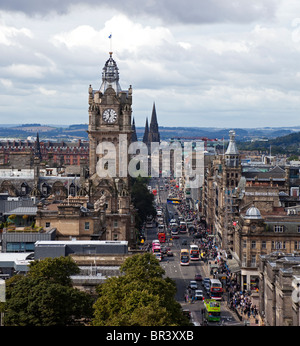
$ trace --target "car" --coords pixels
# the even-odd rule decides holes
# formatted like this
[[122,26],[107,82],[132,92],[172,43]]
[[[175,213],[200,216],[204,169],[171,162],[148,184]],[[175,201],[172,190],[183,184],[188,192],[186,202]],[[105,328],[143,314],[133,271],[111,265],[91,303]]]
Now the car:
[[177,235],[174,235],[173,238],[174,239],[178,239],[181,238]]
[[167,256],[169,257],[173,256],[173,252],[170,250],[167,251]]
[[182,240],[182,245],[187,245],[187,240],[185,239]]
[[203,291],[201,290],[195,290],[195,300],[203,300]]
[[188,287],[192,289],[197,289],[198,287],[197,282],[195,281],[190,281],[189,286]]
[[207,293],[208,292],[210,291],[210,286],[207,282],[206,284],[205,282],[204,287]]
[[202,275],[200,274],[195,274],[195,281],[202,281]]
[[161,252],[162,254],[166,254],[167,252],[167,250],[165,246],[161,246]]
[[207,277],[206,276],[203,280],[203,284],[208,283],[209,284],[210,283],[210,279]]

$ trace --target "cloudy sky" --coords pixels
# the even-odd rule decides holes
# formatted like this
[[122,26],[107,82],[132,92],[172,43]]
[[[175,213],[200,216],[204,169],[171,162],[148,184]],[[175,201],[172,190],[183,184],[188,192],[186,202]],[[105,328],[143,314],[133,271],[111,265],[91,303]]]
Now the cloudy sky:
[[[237,127],[300,126],[300,0],[154,0],[25,0],[0,0],[0,124],[22,123],[63,124],[88,123],[88,86],[99,89],[101,82],[101,73],[112,43],[113,56],[119,67],[121,88],[126,90],[131,83],[133,89],[133,114],[137,126],[144,126],[146,117],[150,117],[154,101],[156,105],[159,124],[163,126]],[[107,39],[112,32],[112,40]]]

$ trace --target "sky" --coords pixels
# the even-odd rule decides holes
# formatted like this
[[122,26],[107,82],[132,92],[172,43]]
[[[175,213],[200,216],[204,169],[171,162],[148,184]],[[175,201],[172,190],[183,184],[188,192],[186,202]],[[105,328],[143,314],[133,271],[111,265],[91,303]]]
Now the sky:
[[114,58],[119,68],[121,89],[126,90],[132,85],[133,91],[133,116],[137,126],[144,126],[146,117],[151,118],[152,107],[155,102],[159,126],[217,127],[226,128],[281,127],[300,126],[300,0],[147,0],[46,0],[0,0],[0,124],[17,124],[32,123],[68,125],[88,122],[88,88],[90,83],[95,90],[100,89],[102,69],[112,48]]

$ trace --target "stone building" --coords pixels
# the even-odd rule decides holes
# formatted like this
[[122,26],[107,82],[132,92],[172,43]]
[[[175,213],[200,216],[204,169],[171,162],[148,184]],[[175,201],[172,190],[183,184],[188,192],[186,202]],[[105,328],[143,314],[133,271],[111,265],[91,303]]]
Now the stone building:
[[[80,159],[88,159],[89,153],[89,143],[80,139],[76,142],[59,141],[61,142],[47,140],[47,141],[40,140],[38,133],[36,141],[24,140],[0,140],[0,167],[3,166],[3,168],[10,166],[15,167],[15,154],[19,159],[23,156],[29,155],[33,161],[34,154],[37,149],[38,156],[41,162],[46,162],[50,167],[54,166],[69,165],[80,165]],[[24,165],[21,167],[25,168]]]
[[[80,163],[76,162],[77,171],[67,173],[67,167],[60,167],[60,171],[53,174],[54,170],[46,167],[41,161],[41,155],[42,146],[37,137],[33,153],[16,153],[22,158],[13,160],[16,164],[3,173],[0,179],[0,192],[6,192],[13,196],[35,196],[41,201],[38,206],[36,222],[39,227],[48,228],[55,228],[57,239],[112,240],[127,240],[130,246],[135,242],[134,225],[134,213],[130,195],[130,184],[128,172],[128,146],[131,142],[132,127],[131,123],[132,103],[132,87],[124,91],[120,88],[118,67],[111,54],[102,71],[102,83],[99,89],[95,90],[90,86],[88,90],[89,116],[88,134],[89,138],[89,156],[87,161],[85,155],[80,156]],[[79,143],[79,151],[86,154],[86,152]],[[108,157],[114,152],[114,157]]]
[[300,271],[300,253],[284,253],[280,251],[276,251],[269,254],[260,256],[259,273],[259,312],[266,326],[299,326],[299,293]]
[[[230,141],[225,154],[216,156],[206,170],[202,196],[203,214],[207,221],[208,227],[215,236],[216,243],[232,255],[239,265],[240,271],[238,275],[241,285],[246,289],[254,289],[258,287],[258,260],[260,255],[270,253],[276,250],[287,252],[298,251],[300,238],[300,219],[296,211],[299,198],[290,195],[295,187],[295,181],[290,182],[290,166],[254,165],[242,164],[236,145],[233,131],[230,131]],[[285,207],[293,203],[294,207]]]
[[227,149],[224,155],[220,155],[210,162],[210,164],[206,171],[204,179],[202,199],[203,213],[207,221],[208,227],[216,236],[217,240],[221,247],[227,250],[233,250],[233,233],[232,220],[238,213],[235,196],[236,192],[241,176],[241,167],[239,153],[235,141],[235,132],[230,130],[230,141]]
[[279,212],[275,215],[264,214],[263,216],[258,208],[252,206],[245,213],[241,213],[239,218],[234,223],[234,247],[232,254],[237,260],[240,266],[240,280],[243,288],[253,290],[258,288],[258,265],[260,256],[269,254],[275,251],[281,251],[287,253],[292,253],[300,250],[300,219],[299,215],[290,215],[285,211]]
[[[94,204],[100,201],[105,204],[105,211],[106,225],[114,225],[111,227],[106,227],[105,239],[122,240],[127,240],[131,243],[135,240],[134,231],[134,226],[133,207],[131,203],[130,192],[130,182],[128,170],[129,157],[128,148],[131,142],[132,128],[131,122],[132,104],[132,89],[131,85],[127,90],[122,90],[119,81],[119,70],[111,52],[109,58],[106,62],[102,74],[102,83],[99,90],[94,90],[90,85],[88,102],[89,104],[89,122],[88,133],[90,146],[89,153],[89,177],[85,184],[81,185],[80,195],[89,195],[89,201]],[[99,234],[100,237],[104,236]]]

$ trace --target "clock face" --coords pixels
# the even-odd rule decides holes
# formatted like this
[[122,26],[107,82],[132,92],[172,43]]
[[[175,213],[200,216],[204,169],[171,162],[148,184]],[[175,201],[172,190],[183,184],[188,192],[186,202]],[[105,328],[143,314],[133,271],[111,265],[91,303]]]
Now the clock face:
[[117,118],[117,114],[115,110],[111,109],[108,109],[104,110],[104,111],[102,116],[104,121],[110,124],[115,122]]

